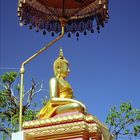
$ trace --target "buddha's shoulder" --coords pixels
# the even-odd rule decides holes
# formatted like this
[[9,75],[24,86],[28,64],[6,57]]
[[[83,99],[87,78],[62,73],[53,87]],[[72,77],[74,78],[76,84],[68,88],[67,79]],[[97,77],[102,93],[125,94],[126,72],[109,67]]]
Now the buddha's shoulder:
[[50,83],[53,83],[58,81],[59,80],[55,77],[53,77],[50,79]]
[[61,85],[67,85],[68,83],[66,80],[55,77],[53,77],[50,79],[50,83],[59,83]]

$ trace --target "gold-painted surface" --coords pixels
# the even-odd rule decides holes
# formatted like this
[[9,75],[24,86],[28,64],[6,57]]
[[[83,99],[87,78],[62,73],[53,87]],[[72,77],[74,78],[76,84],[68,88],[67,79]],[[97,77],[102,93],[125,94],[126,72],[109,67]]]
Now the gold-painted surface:
[[[46,50],[56,42],[61,39],[64,35],[65,31],[64,30],[66,23],[67,22],[65,18],[60,18],[60,22],[62,27],[61,28],[61,35],[56,38],[40,50],[36,53],[30,57],[25,61],[22,63],[20,71],[21,76],[20,91],[20,103],[19,118],[19,131],[23,130],[22,129],[22,117],[23,103],[24,86],[24,76],[25,68],[24,68],[27,63],[28,63],[40,54]],[[20,0],[19,1],[20,3]]]
[[66,60],[63,54],[62,48],[61,50],[60,48],[60,53],[58,58],[55,60],[54,65],[54,77],[50,79],[50,99],[47,103],[40,111],[37,115],[38,118],[41,119],[49,118],[55,116],[55,115],[64,113],[78,111],[84,113],[86,113],[86,108],[84,104],[74,99],[73,98],[73,91],[70,85],[70,84],[64,79],[68,77],[70,71],[69,67],[69,63],[68,60]]
[[31,121],[28,121],[23,123],[23,127],[24,129],[35,128],[45,126],[53,125],[57,124],[61,124],[75,122],[83,121],[92,124],[90,123],[95,123],[99,125],[99,126],[104,128],[104,129],[108,130],[108,128],[95,117],[91,115],[87,115],[81,113],[70,115],[58,117],[52,117],[48,119],[39,119]]
[[91,125],[90,125],[86,122],[83,121],[79,122],[67,123],[65,124],[53,125],[45,127],[41,127],[33,129],[29,129],[23,130],[27,133],[33,136],[34,138],[39,139],[44,138],[48,139],[53,138],[51,139],[57,138],[58,140],[58,137],[66,139],[67,138],[77,137],[81,137],[82,136],[83,138],[83,134],[87,136],[88,138],[91,134],[90,133],[94,134],[95,136],[95,134],[100,136],[99,126],[97,124]]
[[24,88],[24,73],[25,71],[23,66],[20,70],[21,77],[20,81],[21,79],[20,88],[20,103],[19,116],[19,131],[23,130],[22,129],[22,112],[23,108],[22,110],[23,106],[23,102]]
[[25,132],[31,135],[37,139],[38,140],[43,140],[43,138],[49,140],[58,140],[58,138],[62,139],[78,137],[83,137],[87,138],[92,137],[97,137],[101,140],[113,140],[113,138],[110,134],[108,128],[94,116],[90,115],[87,115],[81,113],[70,115],[58,117],[52,117],[48,119],[41,119],[25,122],[23,124],[23,128]]

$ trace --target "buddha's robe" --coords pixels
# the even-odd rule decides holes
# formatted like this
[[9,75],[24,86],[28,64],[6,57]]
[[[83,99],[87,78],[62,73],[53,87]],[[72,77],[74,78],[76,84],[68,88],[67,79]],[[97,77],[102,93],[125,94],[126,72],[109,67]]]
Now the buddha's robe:
[[[50,99],[45,106],[41,109],[37,115],[38,118],[42,119],[49,118],[57,114],[56,113],[57,108],[58,108],[61,106],[67,105],[72,103],[68,101],[63,101],[57,102],[53,101]],[[72,99],[73,97],[73,91],[69,83],[63,79],[64,80],[60,79],[57,79],[56,77],[57,83],[57,98],[61,99],[62,98]],[[69,110],[68,111],[69,113]]]

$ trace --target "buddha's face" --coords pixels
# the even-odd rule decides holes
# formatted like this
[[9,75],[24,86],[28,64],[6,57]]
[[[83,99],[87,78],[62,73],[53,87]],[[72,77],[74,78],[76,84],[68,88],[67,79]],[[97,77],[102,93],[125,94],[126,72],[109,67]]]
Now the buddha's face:
[[62,65],[58,67],[58,73],[62,78],[66,78],[68,75],[70,71],[69,66],[69,64],[67,63],[63,63]]

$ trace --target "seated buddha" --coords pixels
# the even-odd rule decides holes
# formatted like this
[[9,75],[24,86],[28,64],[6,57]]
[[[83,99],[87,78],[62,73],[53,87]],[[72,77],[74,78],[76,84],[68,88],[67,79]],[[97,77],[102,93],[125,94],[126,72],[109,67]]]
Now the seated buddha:
[[86,113],[86,109],[85,105],[78,101],[74,99],[73,98],[73,91],[69,83],[65,80],[68,75],[70,71],[69,67],[69,63],[65,58],[63,55],[63,53],[62,49],[60,49],[60,53],[58,58],[55,60],[54,65],[54,77],[50,79],[50,84],[49,82],[50,88],[50,99],[46,104],[39,112],[37,115],[38,118],[41,119],[49,118],[54,116],[60,114],[66,113],[73,112],[77,111],[82,113]]

